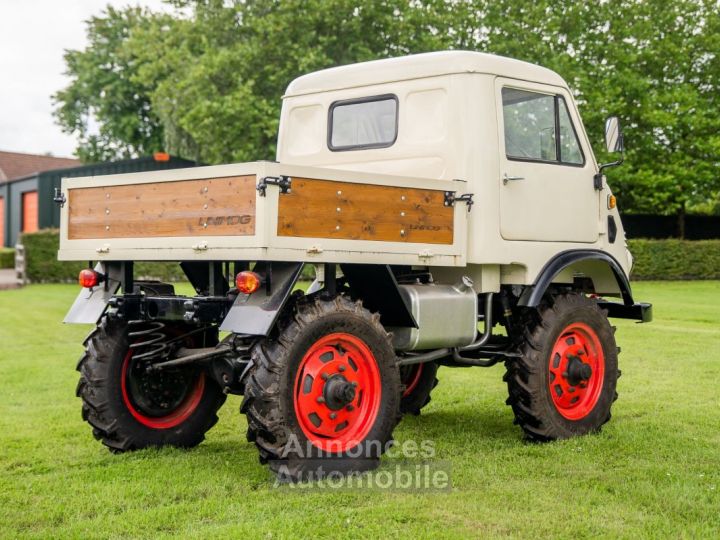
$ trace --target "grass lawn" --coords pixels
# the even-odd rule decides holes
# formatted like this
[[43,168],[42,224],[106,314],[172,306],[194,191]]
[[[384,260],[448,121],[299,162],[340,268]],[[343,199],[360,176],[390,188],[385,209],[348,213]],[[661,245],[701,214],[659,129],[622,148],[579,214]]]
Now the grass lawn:
[[[245,421],[238,411],[240,397],[230,397],[221,412],[221,419],[202,445],[191,451],[165,449],[113,455],[93,439],[89,428],[80,418],[80,401],[73,396],[78,375],[74,370],[88,326],[63,326],[60,322],[78,290],[72,285],[40,285],[0,293],[0,534],[4,537],[144,537],[173,536],[274,538],[319,535],[333,538],[509,536],[524,537],[718,537],[720,526],[720,282],[636,283],[636,297],[655,303],[655,321],[647,326],[619,320],[617,334],[622,372],[613,418],[600,435],[542,445],[524,443],[505,402],[502,365],[487,369],[441,369],[432,402],[420,417],[405,418],[395,431],[397,442],[433,440],[436,460],[451,462],[452,490],[444,492],[294,490],[287,487],[275,488],[267,470],[258,464],[256,449],[245,441]],[[404,458],[383,459],[382,472]]]

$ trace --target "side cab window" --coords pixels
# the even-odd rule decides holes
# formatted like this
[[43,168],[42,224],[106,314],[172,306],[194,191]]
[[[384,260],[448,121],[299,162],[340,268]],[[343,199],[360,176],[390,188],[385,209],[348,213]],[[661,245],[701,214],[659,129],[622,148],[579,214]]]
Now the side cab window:
[[572,123],[564,98],[561,96],[507,87],[503,87],[502,92],[505,148],[507,158],[511,160],[530,161],[579,166],[584,165],[585,160],[576,131]]

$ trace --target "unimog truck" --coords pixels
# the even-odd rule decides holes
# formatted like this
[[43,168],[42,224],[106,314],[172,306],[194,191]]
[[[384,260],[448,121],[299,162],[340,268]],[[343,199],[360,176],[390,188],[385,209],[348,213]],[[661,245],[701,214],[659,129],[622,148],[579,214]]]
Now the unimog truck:
[[[62,206],[59,260],[90,261],[78,278],[82,289],[64,322],[96,324],[78,366],[82,416],[98,440],[115,452],[165,445],[194,447],[214,424],[228,393],[244,395],[241,410],[247,420],[247,439],[256,445],[261,461],[297,480],[315,471],[362,471],[376,466],[403,414],[417,414],[430,399],[439,366],[459,367],[504,364],[509,406],[527,439],[545,441],[597,432],[610,418],[618,376],[618,349],[608,317],[651,321],[651,305],[634,301],[628,277],[632,265],[619,214],[603,170],[622,161],[623,142],[617,117],[607,119],[606,149],[619,154],[617,162],[597,164],[569,86],[553,71],[520,61],[481,53],[453,51],[417,55],[326,69],[294,80],[283,97],[276,162],[258,162],[64,180],[55,200]],[[144,279],[133,269],[136,261],[179,262],[195,295],[179,295],[172,284]],[[316,278],[309,287],[300,279],[311,271]]]

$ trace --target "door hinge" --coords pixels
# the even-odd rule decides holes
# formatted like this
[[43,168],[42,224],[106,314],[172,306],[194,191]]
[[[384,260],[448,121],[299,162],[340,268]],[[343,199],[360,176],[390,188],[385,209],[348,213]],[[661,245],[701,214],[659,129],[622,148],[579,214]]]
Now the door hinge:
[[266,189],[268,185],[275,185],[279,186],[281,194],[286,194],[291,192],[291,185],[292,179],[288,176],[279,176],[275,177],[271,176],[267,176],[260,179],[256,189],[259,192],[260,196],[266,196]]
[[600,191],[603,189],[603,184],[604,176],[602,172],[599,172],[594,175],[593,180],[593,185],[595,190]]
[[446,191],[444,194],[444,206],[453,206],[457,202],[466,202],[468,212],[470,212],[471,208],[474,203],[473,198],[474,194],[468,193],[458,196],[456,196],[456,192],[450,191]]

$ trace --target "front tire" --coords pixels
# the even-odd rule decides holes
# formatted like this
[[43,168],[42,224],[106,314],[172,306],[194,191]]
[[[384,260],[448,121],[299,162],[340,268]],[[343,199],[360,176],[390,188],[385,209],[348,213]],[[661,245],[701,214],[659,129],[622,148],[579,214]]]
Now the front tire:
[[[194,367],[181,368],[155,375],[147,375],[142,359],[138,359],[129,342],[137,343],[128,334],[146,329],[148,325],[134,325],[130,331],[127,323],[104,318],[86,341],[86,351],[76,367],[81,374],[76,393],[82,400],[82,418],[91,425],[94,436],[112,451],[121,452],[159,446],[194,447],[203,441],[205,433],[218,421],[217,412],[226,398],[219,386],[201,370]],[[149,328],[156,333],[173,332],[173,328]]]
[[252,349],[253,366],[247,381],[241,411],[246,414],[248,424],[247,439],[258,447],[261,463],[266,463],[285,482],[316,478],[332,473],[348,474],[377,468],[381,454],[392,444],[392,432],[399,420],[400,378],[390,337],[379,323],[379,317],[364,309],[361,303],[339,296],[332,300],[300,300],[293,315],[280,322],[276,338],[266,338]]
[[591,298],[575,293],[554,296],[552,303],[523,314],[526,324],[520,357],[506,361],[507,371],[504,378],[508,386],[509,396],[506,404],[511,405],[516,421],[530,440],[544,441],[567,438],[598,431],[611,418],[611,406],[617,398],[616,387],[618,375],[618,350],[614,337],[614,331],[605,314]]

